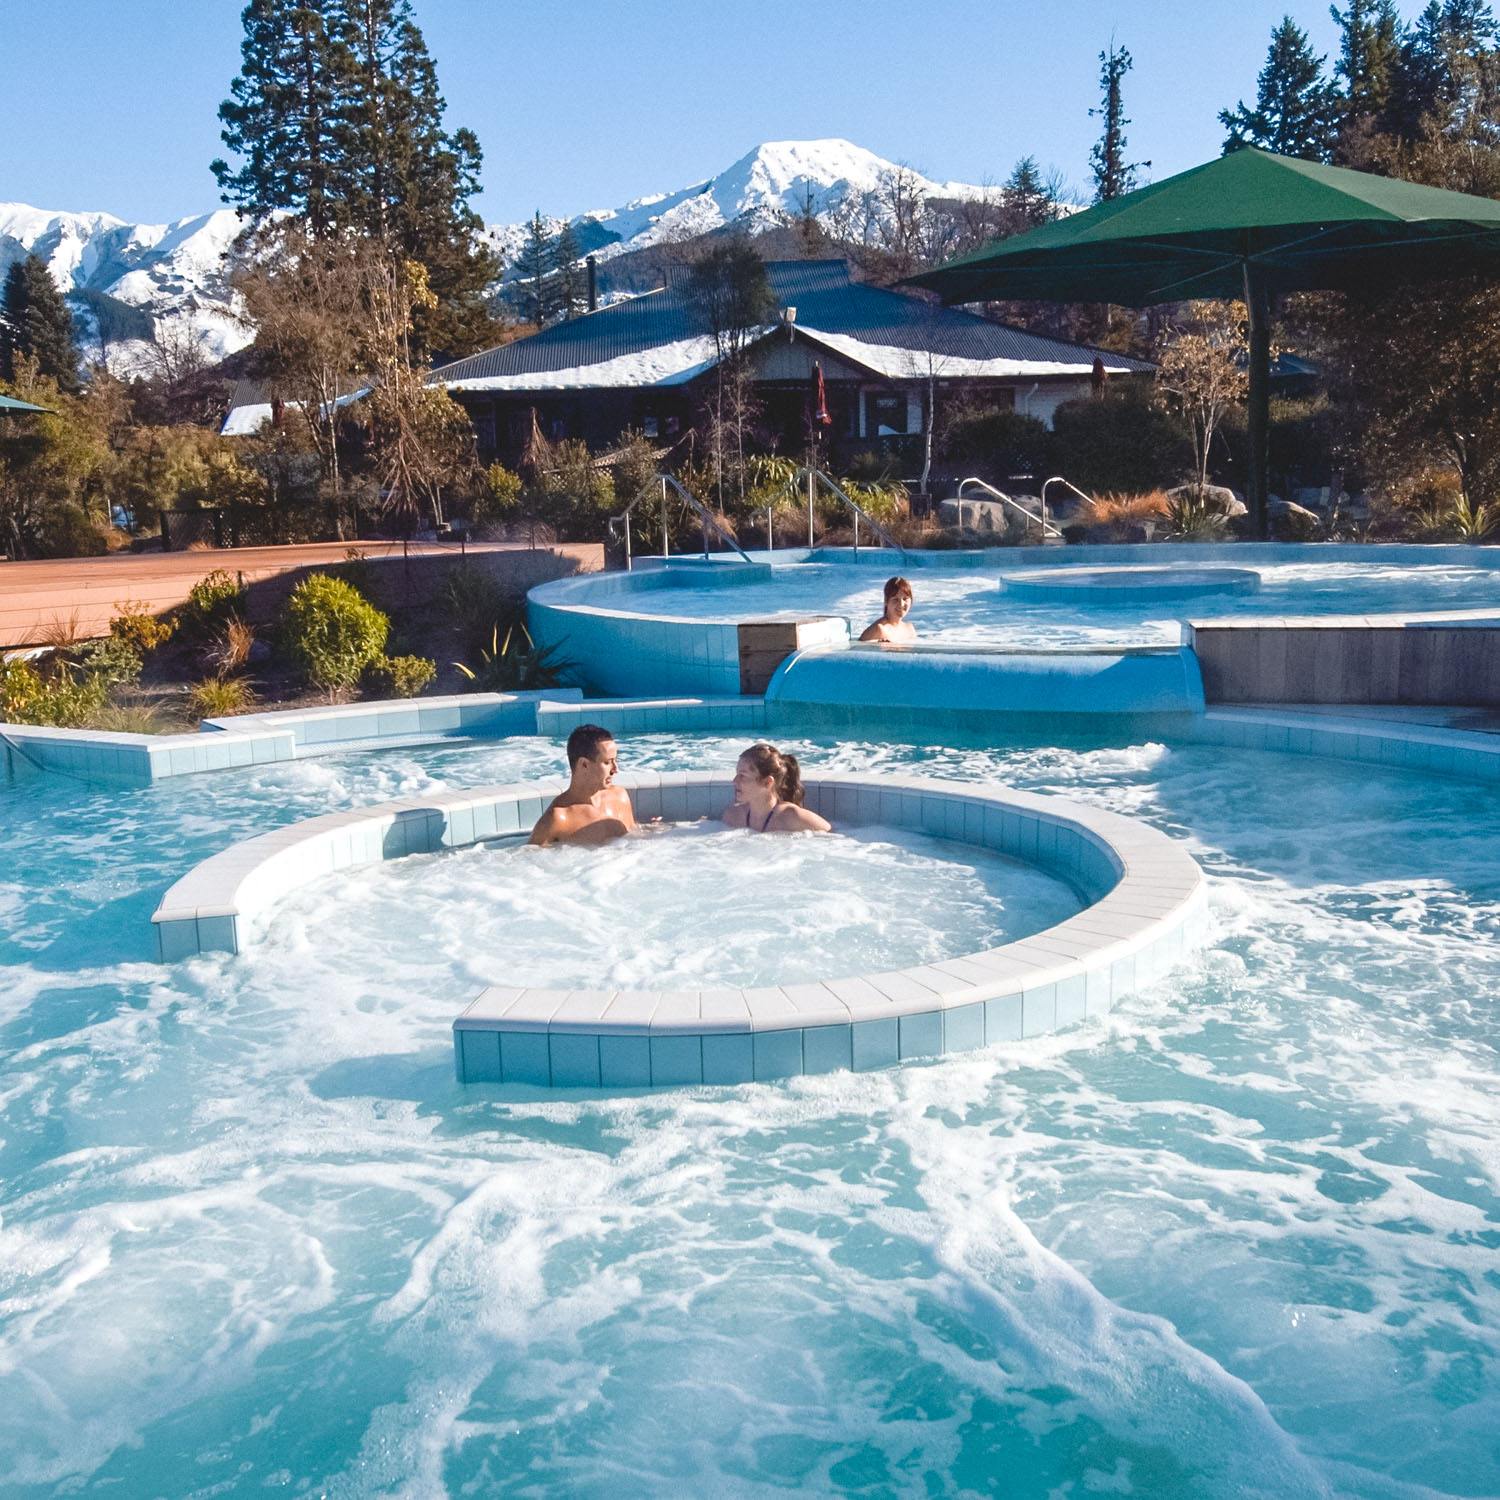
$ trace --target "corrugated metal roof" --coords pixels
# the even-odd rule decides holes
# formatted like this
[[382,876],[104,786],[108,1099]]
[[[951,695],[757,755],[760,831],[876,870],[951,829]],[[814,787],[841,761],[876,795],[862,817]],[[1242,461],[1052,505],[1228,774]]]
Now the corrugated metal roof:
[[[778,306],[796,308],[796,324],[866,343],[964,361],[1062,365],[1086,375],[1098,356],[1112,372],[1149,371],[1149,364],[1085,346],[1041,336],[902,293],[853,282],[845,260],[767,262],[766,274]],[[503,379],[509,389],[525,389],[521,375],[553,376],[694,339],[706,332],[684,277],[679,277],[669,286],[563,322],[528,337],[460,360],[433,372],[432,380],[445,384]]]

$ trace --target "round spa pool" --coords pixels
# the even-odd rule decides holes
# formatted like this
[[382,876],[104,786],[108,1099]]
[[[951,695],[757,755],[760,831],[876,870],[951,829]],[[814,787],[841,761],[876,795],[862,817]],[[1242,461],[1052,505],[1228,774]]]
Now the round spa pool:
[[[1389,1497],[1492,1494],[1500,1413],[1500,1287],[1493,1272],[1500,1211],[1500,868],[1496,787],[1411,769],[1139,738],[903,743],[854,727],[839,737],[786,739],[809,773],[910,774],[1060,797],[1146,823],[1184,845],[1211,878],[1208,946],[1125,1006],[1080,1028],[927,1064],[730,1087],[559,1094],[454,1082],[451,1021],[492,970],[498,931],[476,905],[466,879],[502,850],[410,860],[412,912],[402,911],[404,862],[299,890],[273,910],[275,941],[161,965],[151,945],[150,914],[176,879],[225,846],[317,815],[555,775],[561,743],[537,737],[347,753],[107,790],[49,776],[0,790],[0,1482],[6,1495],[910,1495],[1049,1495]],[[638,733],[621,738],[626,772],[725,772],[750,736]],[[616,932],[619,906],[604,863],[580,874]],[[736,925],[733,891],[698,892],[722,928]],[[903,908],[937,889],[903,884]]]
[[1132,568],[1052,568],[1005,574],[1000,581],[1001,590],[1008,598],[1075,603],[1107,607],[1154,605],[1171,601],[1203,599],[1208,596],[1237,597],[1259,592],[1261,576],[1252,570],[1226,567],[1203,566],[1174,568],[1154,567]]
[[678,824],[601,848],[536,849],[514,841],[479,844],[435,855],[418,855],[324,878],[280,904],[261,942],[312,943],[348,974],[375,973],[419,948],[456,989],[476,975],[518,986],[549,989],[676,990],[797,984],[832,976],[929,964],[1009,942],[1062,922],[1084,903],[1063,880],[1003,855],[895,828],[863,827],[822,837],[757,838],[710,824]]

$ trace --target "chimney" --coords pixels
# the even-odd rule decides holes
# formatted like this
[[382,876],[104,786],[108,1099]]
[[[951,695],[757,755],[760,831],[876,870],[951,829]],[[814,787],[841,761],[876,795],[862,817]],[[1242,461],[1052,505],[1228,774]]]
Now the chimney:
[[597,266],[595,254],[590,254],[586,256],[587,292],[587,307],[590,312],[597,310],[598,303],[597,296]]

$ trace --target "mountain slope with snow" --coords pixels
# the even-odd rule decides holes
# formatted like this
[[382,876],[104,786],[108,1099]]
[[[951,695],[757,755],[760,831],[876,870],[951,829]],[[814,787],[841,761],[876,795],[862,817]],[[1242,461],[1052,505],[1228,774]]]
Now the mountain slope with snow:
[[[149,356],[149,342],[200,342],[209,358],[219,359],[250,342],[250,333],[234,317],[227,277],[227,252],[243,224],[232,210],[220,209],[163,225],[134,225],[104,213],[49,211],[17,203],[0,203],[0,273],[31,251],[44,259],[75,310],[85,359],[106,358],[113,368],[127,368]],[[842,214],[879,212],[879,200],[900,172],[906,172],[914,190],[928,197],[969,198],[984,191],[974,185],[934,182],[843,139],[765,142],[712,178],[682,189],[638,197],[616,208],[543,219],[550,235],[571,221],[582,250],[606,258],[739,224],[752,233],[789,222],[810,206],[825,223]],[[511,267],[519,259],[526,236],[526,223],[488,225],[484,234]]]

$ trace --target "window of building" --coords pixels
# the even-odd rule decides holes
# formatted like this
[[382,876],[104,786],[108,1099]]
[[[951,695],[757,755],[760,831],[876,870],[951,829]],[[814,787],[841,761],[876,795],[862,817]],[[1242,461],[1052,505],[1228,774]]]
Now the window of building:
[[905,393],[869,393],[868,398],[868,432],[874,436],[904,435],[908,432],[907,409],[907,399]]

